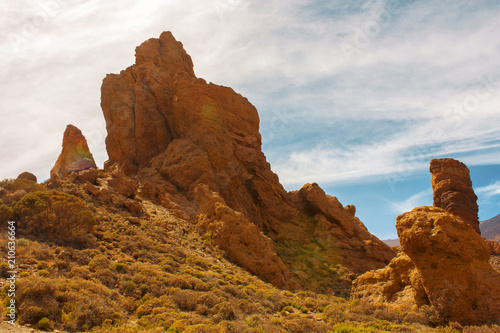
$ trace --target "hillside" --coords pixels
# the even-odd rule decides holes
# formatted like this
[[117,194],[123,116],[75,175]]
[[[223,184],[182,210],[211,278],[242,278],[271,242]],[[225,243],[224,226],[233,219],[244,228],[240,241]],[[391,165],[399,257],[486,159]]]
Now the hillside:
[[500,242],[500,215],[498,215],[492,218],[481,222],[480,226],[482,236],[487,239],[490,240],[494,240],[498,242]]
[[[224,253],[214,245],[209,235],[201,236],[190,222],[176,217],[163,207],[138,197],[135,202],[142,208],[141,212],[128,210],[116,192],[110,191],[108,198],[96,198],[78,181],[67,180],[56,183],[40,184],[20,178],[1,182],[1,216],[3,226],[8,213],[18,219],[16,259],[19,264],[19,278],[17,282],[16,301],[20,314],[18,319],[20,324],[44,325],[42,319],[47,317],[47,327],[73,332],[91,329],[95,332],[158,332],[165,328],[170,332],[326,332],[330,330],[349,331],[357,327],[368,327],[369,331],[391,330],[404,331],[435,331],[426,326],[429,314],[426,310],[400,313],[396,308],[385,305],[375,305],[305,290],[293,292],[278,289],[228,261]],[[7,267],[3,256],[2,281],[6,286]],[[0,246],[3,253],[7,253],[7,239],[2,237]],[[54,215],[47,215],[40,207],[49,204]],[[74,224],[77,220],[92,223],[90,234],[85,223]],[[107,177],[106,173],[101,170],[98,177]],[[69,210],[73,213],[70,219],[65,212]],[[2,298],[8,300],[4,287]],[[58,205],[64,205],[64,210],[57,210]]]

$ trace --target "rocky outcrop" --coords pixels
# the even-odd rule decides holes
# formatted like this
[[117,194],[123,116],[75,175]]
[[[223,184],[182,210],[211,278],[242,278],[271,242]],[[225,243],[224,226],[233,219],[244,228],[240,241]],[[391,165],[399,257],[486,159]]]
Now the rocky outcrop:
[[101,104],[106,121],[108,134],[106,144],[110,164],[118,164],[126,174],[135,174],[141,169],[150,167],[156,170],[182,193],[193,200],[196,185],[202,183],[219,193],[232,208],[243,213],[262,229],[274,229],[283,217],[293,215],[294,211],[286,202],[286,194],[277,177],[271,170],[261,150],[261,140],[257,110],[246,99],[229,88],[207,83],[195,77],[191,59],[184,50],[181,43],[176,41],[170,32],[163,32],[159,39],[150,39],[136,49],[136,64],[117,74],[107,75],[103,82]]
[[65,177],[71,172],[84,170],[92,168],[96,168],[96,165],[92,155],[89,150],[86,139],[78,128],[72,125],[68,125],[64,133],[62,147],[62,151],[50,173],[51,177],[57,176]]
[[436,207],[419,207],[399,217],[397,224],[398,234],[400,238],[402,251],[408,255],[422,276],[422,283],[429,301],[446,321],[454,321],[469,325],[480,324],[498,320],[498,315],[500,311],[500,275],[488,264],[489,256],[489,251],[481,236],[471,229],[462,219]]
[[[357,272],[384,266],[394,255],[390,248],[368,233],[361,222],[356,218],[354,206],[343,207],[319,194],[323,201],[314,211],[308,208],[316,198],[305,189],[299,194],[287,193],[271,169],[261,149],[261,136],[259,132],[259,117],[256,109],[248,100],[230,88],[209,83],[195,76],[191,59],[180,42],[176,41],[170,32],[163,32],[159,39],[150,39],[136,49],[136,63],[119,74],[110,74],[104,79],[101,90],[101,102],[108,133],[106,143],[109,159],[105,164],[105,170],[117,170],[136,180],[139,194],[160,203],[179,216],[201,224],[206,230],[222,230],[215,239],[233,260],[266,280],[284,287],[294,286],[278,256],[268,254],[275,250],[255,232],[262,232],[273,240],[288,244],[299,244],[305,239],[288,234],[291,224],[299,227],[293,231],[303,232],[305,227],[296,221],[306,220],[319,227],[306,233],[316,241],[327,245],[325,252],[332,250],[324,259],[331,266],[344,260]],[[200,186],[205,187],[220,199],[210,203],[219,207],[216,213],[208,214],[205,200],[196,193]],[[247,232],[253,235],[256,242],[265,248],[265,256],[249,242],[229,244],[245,237]],[[270,268],[257,269],[256,263],[264,267],[276,266],[277,272]],[[341,257],[356,253],[354,260]],[[277,278],[270,277],[279,271]],[[270,260],[265,265],[261,259]]]
[[[295,232],[306,238],[313,239],[330,252],[337,254],[341,263],[355,273],[360,273],[385,266],[395,255],[394,251],[384,243],[368,232],[363,223],[354,215],[356,208],[352,205],[343,207],[336,197],[326,195],[317,183],[306,184],[298,191],[291,193],[292,199],[297,207],[308,215],[313,217],[316,222],[312,229]],[[286,225],[281,230],[285,230],[290,227]],[[298,237],[290,235],[286,238]]]
[[[446,158],[445,162],[431,162],[431,172],[433,172],[433,188],[439,192],[434,195],[435,203],[445,205],[448,210],[438,207],[419,207],[397,217],[396,225],[402,252],[385,268],[363,274],[353,282],[352,298],[365,298],[377,302],[388,302],[410,306],[431,305],[437,312],[442,322],[458,322],[465,325],[472,325],[498,321],[500,310],[500,274],[493,269],[488,262],[491,251],[484,240],[468,221],[464,221],[462,217],[452,214],[449,210],[460,213],[473,205],[465,205],[464,196],[456,194],[468,193],[468,198],[476,198],[468,192],[457,192],[456,188],[469,188],[460,184],[470,184],[470,180],[465,179],[464,165]],[[470,211],[465,210],[466,218],[470,218]],[[453,198],[458,198],[459,204],[452,202]],[[435,165],[447,166],[439,168]]]
[[420,272],[416,268],[410,257],[403,252],[399,252],[397,256],[384,268],[367,272],[353,281],[353,290],[351,297],[355,299],[369,299],[376,302],[390,302],[403,307],[411,307],[414,305],[420,306],[430,304],[422,282],[422,277]]
[[449,158],[435,159],[430,162],[430,171],[432,175],[431,180],[433,191],[433,206],[442,208],[459,217],[465,222],[472,226],[480,234],[479,226],[477,198],[473,190],[469,170],[466,165],[459,161]]
[[216,193],[210,190],[206,185],[200,184],[196,190],[197,199],[200,204],[200,213],[198,216],[198,224],[202,234],[207,235],[213,243],[219,247],[227,253],[230,260],[245,268],[250,272],[261,277],[264,281],[269,282],[281,288],[288,289],[295,289],[300,288],[299,284],[293,278],[288,268],[277,255],[273,241],[262,233],[258,229],[255,225],[249,222],[243,214],[235,211],[226,205],[225,201]]

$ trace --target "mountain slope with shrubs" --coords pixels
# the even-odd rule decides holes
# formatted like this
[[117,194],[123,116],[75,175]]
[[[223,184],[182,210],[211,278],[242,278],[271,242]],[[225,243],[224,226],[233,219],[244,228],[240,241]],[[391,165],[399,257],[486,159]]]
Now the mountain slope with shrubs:
[[[119,195],[111,190],[109,200],[101,200],[90,194],[84,185],[68,180],[43,184],[19,178],[0,182],[0,217],[4,231],[8,220],[16,221],[18,233],[17,244],[17,259],[20,274],[17,282],[16,303],[18,307],[20,324],[47,329],[57,329],[72,332],[86,331],[99,332],[343,332],[423,331],[450,332],[459,327],[433,328],[427,326],[433,313],[431,308],[404,312],[393,306],[371,304],[305,290],[294,292],[280,290],[254,276],[226,259],[223,252],[214,246],[208,234],[201,236],[190,222],[177,218],[165,208],[137,197],[142,212],[131,212],[119,199]],[[8,300],[5,286],[1,294],[4,311]],[[1,252],[7,252],[7,238],[1,237]],[[4,261],[0,266],[4,285],[7,272]],[[105,172],[99,171],[100,177],[106,177]],[[46,223],[48,219],[57,223]]]

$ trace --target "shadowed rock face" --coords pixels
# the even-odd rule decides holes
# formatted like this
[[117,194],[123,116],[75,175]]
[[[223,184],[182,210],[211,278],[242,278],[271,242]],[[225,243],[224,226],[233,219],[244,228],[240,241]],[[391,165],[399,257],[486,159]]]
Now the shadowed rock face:
[[62,151],[50,173],[51,177],[58,176],[64,177],[70,173],[97,167],[92,155],[89,150],[86,139],[78,128],[72,125],[68,125],[64,133],[62,147]]
[[430,171],[432,175],[431,180],[433,191],[433,206],[442,208],[455,215],[460,217],[465,222],[470,225],[480,234],[479,226],[477,198],[473,190],[469,170],[466,165],[459,161],[449,158],[435,159],[430,162]]
[[[435,189],[434,201],[436,205],[444,205],[448,210],[438,207],[419,207],[397,217],[396,225],[402,252],[385,268],[363,274],[354,281],[352,298],[362,298],[411,306],[432,305],[444,321],[457,322],[467,325],[474,325],[498,321],[500,310],[500,275],[488,263],[490,251],[485,241],[471,225],[469,220],[465,221],[458,213],[464,212],[463,207],[469,208],[474,206],[464,204],[466,198],[475,198],[468,175],[468,169],[460,162],[448,159],[431,161],[432,182]],[[459,198],[460,204],[454,203],[453,198]],[[470,217],[471,209],[462,216]],[[455,193],[468,193],[466,197]]]
[[[259,132],[259,117],[256,109],[248,100],[230,88],[208,83],[195,76],[191,59],[180,42],[176,41],[170,32],[163,32],[159,39],[151,39],[136,48],[136,63],[119,74],[107,74],[101,89],[101,103],[107,126],[106,144],[109,160],[104,166],[109,170],[120,170],[140,183],[140,194],[157,201],[177,214],[198,224],[215,235],[214,242],[226,251],[229,257],[265,280],[286,288],[296,286],[291,274],[275,252],[274,246],[268,246],[269,237],[273,240],[279,239],[288,245],[310,242],[310,237],[322,238],[322,249],[336,253],[337,259],[348,253],[356,253],[360,261],[345,259],[346,265],[358,273],[374,268],[383,267],[394,255],[391,249],[369,233],[360,221],[354,217],[354,205],[344,209],[340,203],[327,200],[324,193],[315,197],[324,197],[315,211],[308,208],[313,197],[287,193],[270,167],[261,149],[261,136]],[[230,242],[250,234],[254,242],[236,246]],[[213,211],[207,206],[207,202],[221,207]],[[301,224],[302,220],[310,221],[315,229]],[[293,238],[289,233],[291,223],[295,225]],[[206,196],[219,199],[205,201]],[[263,245],[260,250],[253,243]],[[235,234],[230,237],[232,227]],[[256,269],[260,265],[266,269]]]

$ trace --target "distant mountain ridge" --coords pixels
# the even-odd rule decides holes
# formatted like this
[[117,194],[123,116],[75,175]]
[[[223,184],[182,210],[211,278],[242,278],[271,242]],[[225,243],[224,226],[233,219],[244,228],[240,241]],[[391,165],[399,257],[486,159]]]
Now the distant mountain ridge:
[[483,237],[489,240],[494,240],[500,242],[500,214],[492,218],[481,222],[479,226]]

